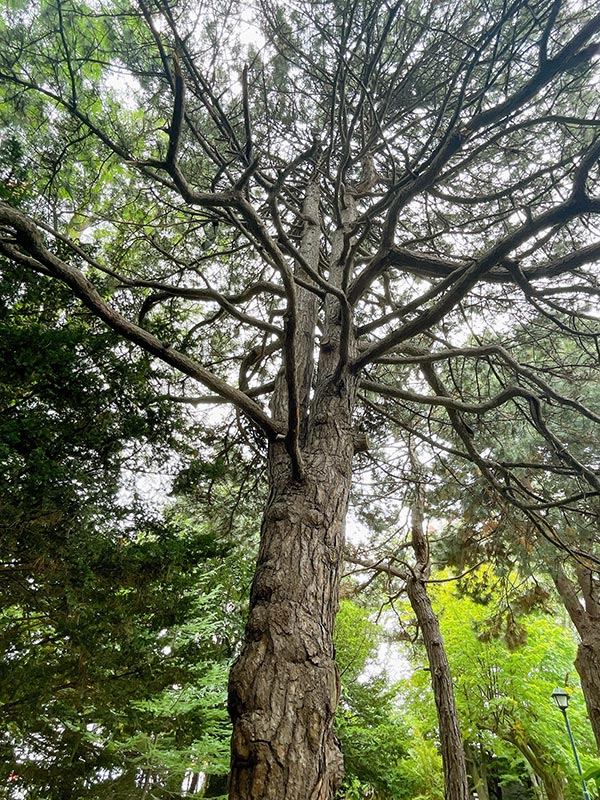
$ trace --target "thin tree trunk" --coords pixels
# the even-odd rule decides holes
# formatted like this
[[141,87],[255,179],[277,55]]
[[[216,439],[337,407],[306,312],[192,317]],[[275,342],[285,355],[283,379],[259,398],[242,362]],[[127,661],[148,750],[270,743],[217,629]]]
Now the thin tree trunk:
[[547,762],[547,752],[534,742],[524,740],[521,734],[517,734],[512,731],[502,738],[514,745],[524,757],[534,772],[541,780],[547,800],[564,800],[563,778],[556,764]]
[[449,666],[438,620],[432,608],[425,584],[422,579],[410,577],[407,583],[408,596],[420,626],[428,657],[439,726],[442,758],[444,770],[446,800],[468,800],[469,794],[465,758]]
[[201,777],[201,773],[195,772],[192,776],[189,786],[187,790],[187,793],[192,795],[197,793],[199,789],[200,781]]
[[568,577],[560,564],[553,572],[553,579],[557,590],[580,637],[575,665],[579,675],[589,717],[599,752],[600,750],[600,602],[598,596],[598,581],[591,569],[581,566],[576,571],[577,583]]
[[588,631],[579,644],[575,662],[575,666],[579,675],[588,713],[598,750],[600,751],[600,630],[596,628]]
[[487,775],[487,765],[486,761],[487,755],[483,750],[476,746],[471,746],[465,745],[465,754],[468,773],[470,774],[474,790],[477,792],[478,800],[490,800],[489,789]]
[[[412,545],[416,559],[416,564],[407,580],[407,594],[420,627],[428,658],[440,732],[441,752],[444,774],[446,800],[470,800],[465,754],[460,728],[450,668],[438,619],[433,609],[426,585],[430,569],[429,548],[423,525],[422,504],[418,485],[412,511]],[[413,457],[413,468],[416,463]]]
[[543,783],[532,767],[530,763],[526,761],[526,765],[529,777],[534,795],[537,800],[546,800],[546,796],[544,790]]

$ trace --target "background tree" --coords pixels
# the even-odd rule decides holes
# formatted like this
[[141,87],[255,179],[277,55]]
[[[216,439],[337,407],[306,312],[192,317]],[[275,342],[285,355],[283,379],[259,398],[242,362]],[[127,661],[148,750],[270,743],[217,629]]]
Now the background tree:
[[[536,372],[511,353],[525,335],[535,309],[585,354],[597,333],[590,303],[597,294],[597,190],[600,149],[594,72],[600,20],[593,3],[562,1],[391,3],[369,0],[285,5],[262,1],[253,18],[265,41],[243,60],[235,41],[239,9],[166,3],[94,4],[57,0],[41,7],[23,1],[7,8],[0,31],[0,110],[8,133],[21,149],[30,184],[7,169],[0,212],[0,252],[22,270],[60,281],[112,330],[170,368],[173,394],[183,396],[191,379],[243,415],[248,446],[268,444],[269,487],[244,647],[232,671],[228,701],[234,725],[230,798],[332,798],[343,774],[332,722],[339,692],[332,640],[354,451],[365,444],[354,430],[366,407],[381,426],[390,419],[389,399],[445,409],[448,418],[424,419],[418,435],[436,449],[453,449],[476,465],[498,494],[523,510],[541,536],[556,541],[546,515],[566,504],[577,511],[598,488],[596,455],[571,452],[563,420],[584,416],[596,425],[599,412],[579,401],[575,387],[557,391],[544,346],[535,347]],[[495,421],[508,413],[525,418],[538,442],[539,469],[560,465],[561,491],[549,498],[528,486],[523,458],[504,463],[478,437],[477,420]],[[478,382],[462,380],[461,364],[474,359],[483,366]],[[464,345],[469,327],[480,338],[476,348]],[[496,321],[491,335],[480,327],[483,318]]]
[[[534,608],[527,609],[527,601],[507,606],[501,595],[502,585],[490,567],[484,567],[458,582],[441,582],[431,587],[454,676],[455,693],[471,767],[471,779],[479,797],[489,797],[493,787],[491,772],[494,767],[494,779],[506,781],[511,774],[533,779],[534,794],[550,798],[579,797],[580,784],[559,713],[553,713],[550,694],[572,671],[575,648],[572,631],[556,620],[550,606],[544,614]],[[591,763],[594,746],[579,687],[574,685],[573,724],[583,762]],[[415,714],[420,713],[416,707],[429,694],[427,674],[417,668],[411,680],[414,697],[407,699]],[[497,766],[504,763],[505,772],[498,774]],[[422,710],[419,717],[422,725],[427,717]]]
[[[590,718],[598,740],[598,652],[595,640],[595,559],[597,555],[597,500],[594,492],[580,491],[581,486],[573,482],[571,500],[556,507],[550,502],[544,513],[544,531],[531,518],[531,508],[519,508],[456,450],[454,441],[435,452],[426,441],[419,451],[427,470],[422,483],[429,515],[436,519],[429,536],[436,564],[450,564],[459,572],[490,560],[509,581],[512,570],[538,581],[542,600],[553,584],[581,638],[577,665]],[[556,498],[564,489],[566,472],[561,461],[548,453],[548,460],[541,459],[540,443],[524,415],[504,412],[495,419],[479,420],[477,431],[481,445],[500,465],[517,467],[527,490],[539,497]],[[520,336],[513,351],[523,365],[530,359],[531,375],[553,374],[555,387],[564,393],[573,384],[579,399],[592,406],[597,392],[592,365],[595,360],[586,346],[576,347],[571,339],[554,336],[548,318],[537,315],[530,322],[534,336]],[[406,484],[414,470],[397,448],[380,457],[381,467],[374,469],[374,480],[385,496],[387,527],[397,528],[402,516],[402,504],[410,501]],[[551,412],[568,439],[570,452],[582,460],[596,438],[596,425],[586,417],[568,418],[559,406]],[[396,441],[405,439],[420,414],[416,401],[395,401],[394,418]],[[477,362],[465,361],[461,366],[463,379],[476,383],[488,379],[486,357]],[[386,564],[398,556],[399,537],[389,538],[384,532],[380,537],[379,554]],[[382,510],[367,501],[366,521],[371,525]],[[428,423],[442,433],[443,417],[436,419],[430,411]],[[544,361],[535,354],[539,346],[547,353]],[[450,371],[446,376],[449,381],[454,380]],[[440,519],[452,520],[441,526]]]
[[[412,475],[413,487],[409,517],[406,523],[406,537],[403,542],[400,536],[387,533],[385,545],[388,552],[384,557],[373,560],[366,560],[351,550],[348,556],[350,562],[364,567],[375,574],[379,573],[387,578],[389,594],[395,597],[405,594],[415,617],[415,625],[427,655],[429,673],[436,708],[444,783],[445,796],[468,799],[469,792],[466,760],[450,665],[438,617],[434,610],[428,586],[431,576],[431,551],[425,521],[425,511],[422,487],[423,480],[416,455],[409,440],[408,461]],[[408,499],[405,493],[404,502]]]

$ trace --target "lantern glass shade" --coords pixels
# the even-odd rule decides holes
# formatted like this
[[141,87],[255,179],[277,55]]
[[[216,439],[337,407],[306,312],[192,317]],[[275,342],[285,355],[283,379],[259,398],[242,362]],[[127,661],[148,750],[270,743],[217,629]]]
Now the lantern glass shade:
[[559,708],[562,710],[566,710],[568,706],[569,702],[569,694],[565,690],[559,689],[555,689],[552,693],[551,697]]

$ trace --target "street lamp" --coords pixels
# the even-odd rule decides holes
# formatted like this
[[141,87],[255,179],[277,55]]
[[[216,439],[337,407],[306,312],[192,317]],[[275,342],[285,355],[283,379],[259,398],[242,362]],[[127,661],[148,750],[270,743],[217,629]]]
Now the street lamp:
[[583,773],[567,714],[567,710],[569,703],[569,695],[566,691],[557,688],[553,691],[551,696],[555,703],[562,713],[564,718],[567,731],[569,737],[573,752],[578,772],[581,779],[584,800],[590,800],[590,796],[588,792],[586,784],[583,778]]

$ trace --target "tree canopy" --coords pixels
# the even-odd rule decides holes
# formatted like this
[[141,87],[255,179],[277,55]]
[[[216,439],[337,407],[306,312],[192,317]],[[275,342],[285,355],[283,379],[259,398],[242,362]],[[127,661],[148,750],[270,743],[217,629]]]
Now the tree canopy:
[[[57,368],[49,416],[68,413],[85,436],[112,436],[124,453],[137,425],[150,429],[181,405],[212,406],[198,439],[218,438],[224,422],[214,407],[226,403],[234,413],[245,451],[267,461],[269,484],[244,645],[230,676],[229,709],[234,725],[230,798],[332,798],[343,777],[333,722],[339,692],[332,637],[344,548],[343,530],[354,474],[370,484],[399,465],[414,442],[437,475],[477,471],[491,502],[512,509],[533,545],[539,538],[566,553],[567,569],[553,574],[572,579],[572,563],[584,567],[596,592],[598,493],[598,258],[600,120],[597,100],[600,15],[593,0],[397,0],[258,1],[256,5],[158,1],[13,0],[0,16],[0,246],[9,310],[20,311],[35,292],[60,293],[57,327],[35,322],[17,346],[30,354],[32,340]],[[112,418],[109,404],[127,406],[128,388],[107,399],[106,417],[85,428],[86,403],[104,391],[103,368],[135,390],[136,400]],[[62,363],[89,365],[78,387],[83,407],[73,412],[56,399]],[[79,319],[113,343],[104,356],[77,342]],[[8,429],[32,401],[17,384]],[[40,447],[19,444],[8,459],[35,459]],[[586,631],[583,652],[596,652],[600,642]],[[18,491],[18,477],[9,477],[9,493]],[[38,355],[24,365],[35,374]]]

